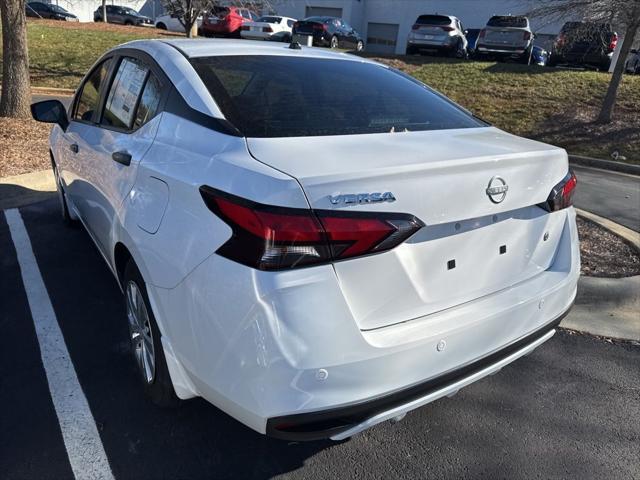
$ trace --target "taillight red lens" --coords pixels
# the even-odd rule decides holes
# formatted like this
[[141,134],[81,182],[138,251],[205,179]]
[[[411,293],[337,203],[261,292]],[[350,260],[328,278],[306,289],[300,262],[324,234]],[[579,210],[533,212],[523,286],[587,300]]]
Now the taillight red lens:
[[269,27],[262,27],[262,32],[273,32],[272,28],[268,26]]
[[241,30],[244,31],[249,31],[250,29],[250,27],[245,25],[243,25],[242,27],[241,25]]
[[611,39],[609,46],[609,51],[614,51],[617,45],[618,39],[618,35],[615,33],[614,33]]
[[417,24],[413,24],[415,25],[412,25],[412,30],[417,30],[419,29],[421,25]]
[[315,30],[320,30],[324,31],[327,30],[327,25],[325,24],[314,23],[312,27],[314,31]]
[[390,250],[406,240],[425,224],[412,215],[392,213],[372,213],[301,209],[269,206],[246,200],[220,191],[204,185],[200,191],[207,207],[232,228],[232,236],[216,251],[220,255],[248,266],[262,270],[279,270],[321,264]]
[[479,38],[484,38],[485,36],[486,32],[483,28],[479,33]]
[[552,212],[566,208],[573,205],[573,193],[577,185],[577,179],[573,171],[569,171],[565,178],[553,188],[546,202],[538,205],[541,207],[550,212]]
[[531,39],[531,32],[524,32],[524,35],[523,36],[525,41],[527,41]]
[[455,28],[448,26],[442,26],[441,29],[445,31],[450,32],[455,30]]

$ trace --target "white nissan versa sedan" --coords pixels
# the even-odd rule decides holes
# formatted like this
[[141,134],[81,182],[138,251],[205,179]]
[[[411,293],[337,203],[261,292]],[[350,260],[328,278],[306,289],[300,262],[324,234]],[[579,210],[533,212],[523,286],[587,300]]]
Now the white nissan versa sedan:
[[124,290],[134,355],[147,393],[161,406],[199,395],[258,432],[286,439],[344,438],[456,391],[522,357],[550,338],[573,302],[579,271],[579,253],[572,194],[576,184],[564,150],[511,135],[493,127],[407,75],[357,56],[284,44],[226,40],[146,40],[125,44],[106,53],[82,81],[68,114],[56,100],[32,105],[35,119],[55,123],[49,142],[64,220],[82,222]]

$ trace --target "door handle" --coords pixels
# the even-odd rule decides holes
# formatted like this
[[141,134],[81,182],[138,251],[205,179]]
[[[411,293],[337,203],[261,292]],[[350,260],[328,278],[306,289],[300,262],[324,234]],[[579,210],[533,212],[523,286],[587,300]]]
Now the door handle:
[[124,151],[117,151],[119,152],[114,152],[112,155],[112,159],[116,162],[126,166],[129,166],[131,162],[131,156],[128,152]]
[[74,143],[69,145],[70,150],[74,153],[78,153],[79,152],[79,148],[78,144]]

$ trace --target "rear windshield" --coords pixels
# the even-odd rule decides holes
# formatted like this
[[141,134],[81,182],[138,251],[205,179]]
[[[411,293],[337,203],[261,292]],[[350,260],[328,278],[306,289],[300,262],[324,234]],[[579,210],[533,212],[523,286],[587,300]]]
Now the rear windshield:
[[406,76],[381,66],[357,61],[259,55],[255,56],[222,56],[191,59],[194,67],[227,119],[247,137],[285,137],[342,135],[482,127],[486,125],[441,96]]
[[264,17],[260,17],[257,21],[260,22],[276,24],[280,23],[281,17],[267,16],[262,16]]
[[494,16],[488,21],[487,26],[494,27],[504,27],[525,28],[529,25],[526,17],[518,16]]
[[416,24],[423,25],[429,25],[442,26],[451,24],[451,20],[449,17],[438,15],[422,15],[416,20]]
[[563,27],[561,31],[564,33],[582,32],[587,33],[591,32],[596,33],[606,33],[612,30],[609,25],[601,23],[579,22],[567,22]]

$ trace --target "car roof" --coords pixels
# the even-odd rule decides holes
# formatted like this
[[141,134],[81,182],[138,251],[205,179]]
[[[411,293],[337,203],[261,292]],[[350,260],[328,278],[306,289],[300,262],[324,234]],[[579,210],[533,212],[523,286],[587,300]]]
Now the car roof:
[[301,46],[301,49],[290,49],[288,43],[227,39],[163,39],[161,40],[144,40],[131,42],[122,45],[131,48],[138,48],[143,50],[157,42],[161,42],[178,50],[185,56],[189,58],[194,58],[212,56],[237,55],[285,55],[301,57],[336,59],[369,62],[366,59],[348,54],[325,49]]

